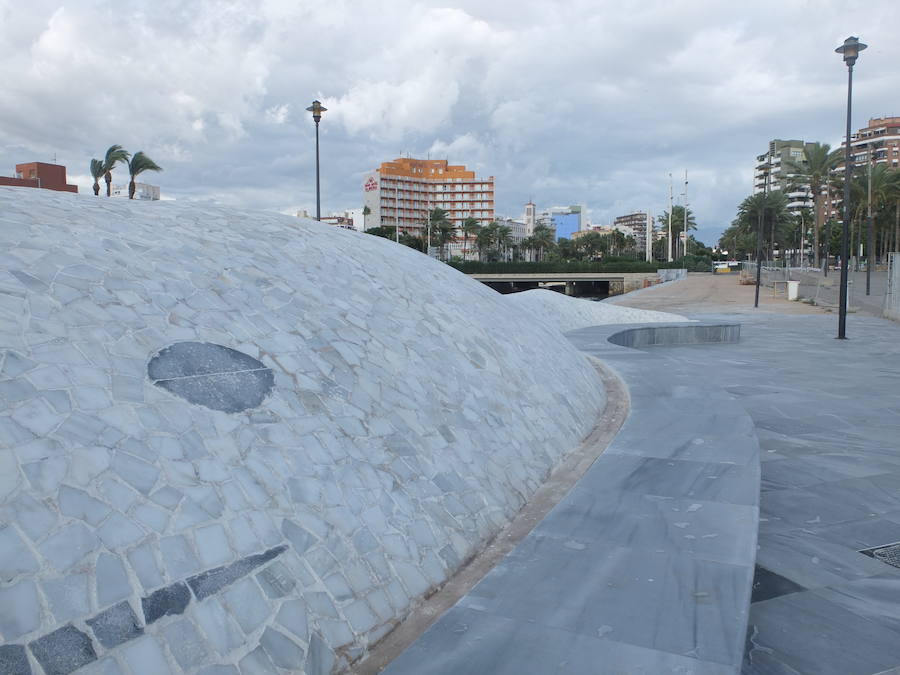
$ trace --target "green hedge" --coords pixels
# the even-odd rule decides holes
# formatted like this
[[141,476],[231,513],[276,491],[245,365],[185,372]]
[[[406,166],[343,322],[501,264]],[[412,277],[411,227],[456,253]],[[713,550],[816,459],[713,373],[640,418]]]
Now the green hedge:
[[628,260],[616,260],[599,262],[567,261],[525,262],[500,262],[452,261],[447,263],[466,274],[515,273],[582,273],[601,272],[634,273],[647,273],[654,272],[661,267],[678,267],[678,265],[670,265]]

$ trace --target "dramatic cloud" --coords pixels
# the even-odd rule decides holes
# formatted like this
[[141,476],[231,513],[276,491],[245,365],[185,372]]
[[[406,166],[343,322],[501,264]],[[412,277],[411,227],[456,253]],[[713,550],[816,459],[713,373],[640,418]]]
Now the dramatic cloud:
[[699,237],[711,244],[734,215],[736,204],[750,191],[753,160],[775,137],[841,142],[846,71],[834,49],[848,34],[858,35],[871,46],[857,65],[854,127],[863,126],[868,117],[900,113],[900,43],[893,34],[897,9],[892,1],[766,0],[742,7],[714,1],[618,0],[460,1],[450,5],[422,0],[329,1],[287,0],[160,0],[151,4],[130,0],[97,0],[73,3],[0,0],[0,173],[9,174],[17,162],[59,159],[85,192],[89,190],[88,162],[114,143],[146,152],[166,169],[155,177],[165,196],[292,212],[314,207],[313,123],[305,109],[315,97],[328,108],[321,123],[323,209],[328,213],[360,205],[362,175],[399,154],[447,158],[496,177],[498,212],[517,217],[528,198],[541,205],[585,204],[594,223],[604,223],[631,209],[665,209],[671,172],[677,196],[688,170],[688,196],[700,225]]

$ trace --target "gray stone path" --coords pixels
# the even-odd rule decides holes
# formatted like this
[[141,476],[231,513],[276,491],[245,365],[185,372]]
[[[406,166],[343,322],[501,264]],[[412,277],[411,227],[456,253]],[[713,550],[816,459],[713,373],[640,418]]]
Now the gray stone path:
[[767,315],[745,321],[740,345],[680,348],[678,357],[687,367],[708,368],[751,416],[761,446],[762,470],[759,540],[757,601],[751,605],[750,630],[743,672],[749,674],[786,674],[847,675],[880,673],[900,666],[900,570],[861,554],[860,549],[900,542],[900,326],[885,320],[851,315],[848,325],[849,341],[836,341],[836,316],[782,316]]
[[[850,316],[847,341],[835,340],[835,316],[783,316],[743,317],[740,344],[653,348],[645,352],[610,351],[603,343],[610,329],[592,328],[568,334],[581,349],[598,354],[621,375],[631,390],[634,411],[619,436],[574,489],[522,544],[385,672],[392,673],[675,673],[742,672],[748,675],[840,675],[900,673],[900,570],[859,551],[900,541],[900,333],[896,324],[877,318]],[[742,664],[732,659],[750,600],[742,591],[740,572],[756,542],[745,526],[757,491],[746,479],[753,471],[755,438],[761,454],[760,509],[757,566]],[[717,537],[678,538],[678,529],[687,534],[706,528]],[[696,315],[695,320],[718,321],[735,317]],[[711,597],[702,580],[716,579]],[[692,513],[686,503],[705,505]]]
[[621,327],[596,327],[568,334],[579,348],[601,358],[621,374],[631,392],[632,412],[619,434],[579,482],[548,515],[499,565],[384,671],[391,674],[483,674],[612,673],[657,675],[661,673],[706,674],[735,673],[740,669],[755,555],[759,471],[758,448],[749,417],[730,397],[661,350],[643,352],[610,344],[605,338]]

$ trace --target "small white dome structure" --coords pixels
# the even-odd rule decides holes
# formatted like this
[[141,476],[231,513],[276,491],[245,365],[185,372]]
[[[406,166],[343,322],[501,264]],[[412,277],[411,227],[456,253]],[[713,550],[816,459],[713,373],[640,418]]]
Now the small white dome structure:
[[340,671],[386,634],[421,596],[440,584],[505,525],[566,452],[575,447],[595,424],[606,399],[599,378],[587,360],[546,323],[533,321],[494,292],[450,268],[390,241],[285,216],[171,202],[131,202],[0,187],[0,673],[304,673],[314,675]]

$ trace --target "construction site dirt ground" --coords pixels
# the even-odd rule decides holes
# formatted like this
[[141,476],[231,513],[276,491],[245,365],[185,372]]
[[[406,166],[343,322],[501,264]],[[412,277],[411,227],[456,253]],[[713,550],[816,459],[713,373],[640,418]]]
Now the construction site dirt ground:
[[820,314],[829,313],[827,309],[810,305],[802,301],[788,301],[783,294],[776,296],[771,288],[760,287],[759,308],[754,307],[755,286],[739,284],[739,274],[715,275],[708,273],[690,273],[685,280],[673,282],[610,298],[606,302],[629,307],[670,312],[678,314],[717,314],[726,313],[737,314],[760,313],[791,314]]

